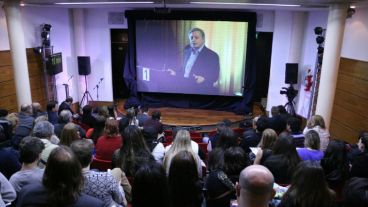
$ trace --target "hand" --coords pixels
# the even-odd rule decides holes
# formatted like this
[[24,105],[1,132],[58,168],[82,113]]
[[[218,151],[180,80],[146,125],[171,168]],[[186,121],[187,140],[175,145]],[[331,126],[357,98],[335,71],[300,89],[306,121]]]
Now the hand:
[[205,80],[206,79],[202,76],[197,75],[193,74],[194,79],[195,79],[197,84],[200,84],[204,82]]
[[167,69],[167,71],[168,71],[170,75],[175,76],[176,76],[176,72],[175,71],[171,69]]

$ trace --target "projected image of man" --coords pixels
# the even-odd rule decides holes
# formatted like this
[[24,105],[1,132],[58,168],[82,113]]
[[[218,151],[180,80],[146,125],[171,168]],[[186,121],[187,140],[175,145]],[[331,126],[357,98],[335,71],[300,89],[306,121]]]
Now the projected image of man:
[[202,93],[217,94],[218,92],[216,82],[218,81],[220,68],[219,63],[219,58],[218,54],[205,46],[205,34],[202,29],[194,28],[189,31],[188,35],[189,39],[189,44],[184,50],[184,58],[183,67],[178,75],[174,70],[169,70],[172,75],[177,75],[184,78],[183,87],[186,87],[186,91],[190,90],[190,88],[194,89],[196,93],[200,92]]

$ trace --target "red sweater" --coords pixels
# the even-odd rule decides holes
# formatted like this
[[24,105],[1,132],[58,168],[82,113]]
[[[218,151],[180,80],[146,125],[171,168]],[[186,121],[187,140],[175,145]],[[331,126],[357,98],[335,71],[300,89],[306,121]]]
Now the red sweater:
[[109,137],[104,135],[100,137],[99,137],[96,144],[96,158],[99,159],[110,161],[112,160],[112,156],[115,150],[119,149],[122,145],[122,138],[121,136],[117,136]]

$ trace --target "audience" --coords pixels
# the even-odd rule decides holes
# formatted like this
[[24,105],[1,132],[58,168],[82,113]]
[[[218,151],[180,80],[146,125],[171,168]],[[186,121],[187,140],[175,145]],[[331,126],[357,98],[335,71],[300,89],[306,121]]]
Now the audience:
[[292,177],[292,181],[290,186],[286,193],[283,196],[279,207],[310,207],[314,206],[323,207],[331,207],[335,206],[335,195],[334,191],[329,188],[325,179],[324,173],[322,167],[317,162],[311,161],[302,161],[297,167],[295,172]]
[[149,207],[153,206],[164,207],[169,207],[169,202],[170,204],[169,198],[168,183],[165,171],[161,165],[152,161],[151,163],[146,163],[141,166],[137,171],[134,177],[134,183],[132,189],[132,206],[137,207]]
[[266,168],[260,165],[253,165],[244,169],[240,174],[239,180],[239,184],[236,190],[238,198],[238,207],[269,207],[269,203],[275,195],[275,191],[273,189],[274,179],[272,173]]
[[262,164],[269,169],[272,173],[274,177],[277,184],[288,184],[291,182],[291,178],[294,171],[300,160],[293,142],[293,138],[286,133],[282,133],[276,140],[274,146],[272,150],[272,154],[266,158]]
[[16,193],[13,187],[4,175],[0,172],[0,206],[10,206],[10,205],[16,198]]
[[91,105],[86,105],[82,108],[82,112],[83,112],[81,117],[80,122],[90,127],[91,128],[93,128],[96,121],[95,117],[92,114],[92,109],[93,109]]
[[106,118],[104,116],[98,115],[95,118],[95,123],[93,127],[89,129],[86,135],[86,137],[92,140],[96,144],[99,137],[101,137],[103,135],[106,121]]
[[34,118],[36,119],[37,117],[47,115],[47,113],[42,111],[41,108],[41,107],[40,103],[36,102],[35,102],[33,103],[32,104],[32,113]]
[[23,188],[19,194],[16,205],[17,207],[26,206],[79,206],[102,207],[103,203],[101,200],[82,193],[83,185],[83,178],[81,166],[77,158],[69,148],[63,146],[55,149],[51,152],[50,157],[47,163],[42,182],[42,184],[31,184],[23,187]]
[[71,115],[72,114],[74,113],[71,108],[71,106],[73,102],[73,98],[70,96],[69,96],[65,99],[66,100],[62,102],[58,108],[58,113],[60,116],[61,111],[65,110],[70,111]]
[[208,152],[217,147],[217,144],[220,138],[220,134],[222,130],[226,127],[230,127],[231,125],[231,121],[227,119],[226,119],[221,122],[218,123],[216,127],[216,134],[211,137],[210,138],[208,144],[208,148],[207,146]]
[[320,140],[319,136],[317,132],[313,130],[309,130],[305,135],[305,139],[304,142],[305,148],[297,148],[297,150],[298,154],[301,159],[301,160],[305,160],[320,161],[323,157],[324,153],[318,149],[320,149]]
[[[56,136],[59,137],[61,136],[61,132],[66,124],[71,123],[72,121],[72,114],[70,111],[66,110],[62,110],[59,114],[59,118],[58,123],[54,125],[55,127],[54,131]],[[76,125],[77,128],[79,132],[80,136],[80,137],[84,138],[86,137],[86,133],[84,129],[83,129],[78,125]]]
[[345,187],[344,194],[345,201],[344,203],[344,207],[367,207],[368,205],[368,178],[364,178],[352,177],[347,183]]
[[263,163],[266,158],[270,155],[272,154],[272,149],[277,138],[277,133],[272,129],[267,129],[263,131],[261,140],[258,145],[258,149],[257,151],[254,159],[252,159],[254,155],[253,151],[249,153],[249,157],[251,161],[254,160],[254,164],[258,164]]
[[260,141],[261,139],[262,134],[265,129],[269,128],[269,124],[268,119],[267,117],[262,116],[258,118],[253,118],[256,120],[254,128],[243,133],[243,137],[240,143],[240,148],[241,146],[246,153],[247,153],[251,152],[250,147],[256,147]]
[[126,117],[128,120],[129,125],[132,125],[139,126],[139,122],[137,118],[136,117],[136,112],[134,108],[130,108],[126,110]]
[[70,146],[71,143],[76,140],[81,139],[81,138],[78,131],[77,126],[73,123],[69,123],[67,124],[66,124],[61,132],[60,139],[60,145]]
[[157,110],[156,110],[151,113],[151,118],[145,121],[144,125],[143,123],[143,128],[151,126],[152,127],[156,130],[158,134],[162,134],[163,132],[163,124],[161,122],[161,112]]
[[39,166],[42,167],[46,164],[49,156],[52,150],[58,147],[58,145],[52,144],[50,140],[52,136],[54,131],[54,127],[50,122],[46,121],[41,121],[37,123],[33,129],[33,131],[32,135],[35,137],[40,138],[42,142],[43,142],[45,147],[42,152],[40,161]]
[[157,162],[162,163],[164,156],[165,152],[165,148],[163,144],[158,140],[158,135],[157,130],[156,130],[151,126],[147,127],[146,126],[143,130],[143,135],[145,139],[147,145],[153,156]]
[[29,104],[22,104],[21,107],[20,111],[18,115],[18,119],[19,121],[18,125],[15,130],[13,137],[11,141],[12,144],[15,149],[18,149],[19,144],[21,140],[22,139],[27,136],[29,136],[31,132],[34,125],[34,118],[32,115],[32,106]]
[[144,138],[139,128],[134,125],[130,125],[125,129],[123,137],[124,137],[123,142],[121,148],[115,151],[113,156],[112,163],[113,167],[119,167],[122,171],[126,173],[127,177],[134,177],[135,173],[139,168],[142,164],[149,162],[155,162],[155,160],[148,148],[144,140]]
[[352,160],[351,173],[350,172],[351,177],[363,177],[368,178],[368,135],[363,135],[365,136],[360,137],[358,144],[357,143],[360,153],[355,156]]
[[[216,207],[229,206],[230,200],[236,198],[235,191],[235,185],[239,180],[239,174],[244,168],[248,166],[248,159],[245,153],[242,148],[238,147],[231,147],[226,149],[224,154],[224,158],[223,166],[219,165],[213,166],[206,180],[205,187],[207,191],[206,201],[207,207]],[[215,163],[221,163],[221,160],[216,161],[212,161]]]
[[139,108],[139,112],[137,116],[137,117],[139,124],[140,127],[143,127],[144,123],[151,117],[148,114],[148,107],[146,106],[141,107]]
[[177,154],[182,151],[186,151],[189,153],[191,153],[195,161],[197,168],[198,176],[202,178],[202,162],[198,155],[193,151],[189,132],[186,130],[179,130],[176,135],[173,143],[171,146],[167,146],[169,147],[165,154],[165,156],[163,162],[166,173],[169,174],[169,171],[172,160],[176,154]]
[[19,147],[20,149],[20,159],[22,163],[22,167],[19,171],[12,175],[9,181],[12,185],[17,193],[18,194],[25,185],[36,183],[41,183],[44,172],[44,170],[38,167],[38,163],[41,157],[41,154],[45,147],[43,142],[38,138],[29,136],[24,138],[21,142]]
[[96,145],[96,157],[97,159],[106,160],[112,160],[112,157],[115,150],[119,149],[122,145],[122,138],[119,133],[118,123],[116,120],[112,119],[108,119],[105,124],[104,133],[105,134],[98,138]]
[[324,152],[326,149],[328,145],[330,137],[330,135],[327,129],[326,129],[324,120],[322,116],[318,115],[314,115],[308,120],[307,125],[303,131],[304,136],[308,131],[313,130],[317,132],[319,136],[320,140],[320,150]]
[[55,101],[49,101],[47,104],[47,108],[46,106],[47,111],[48,121],[54,125],[57,124],[58,120],[58,109],[57,102]]
[[110,173],[106,172],[97,172],[90,170],[90,165],[92,161],[93,157],[93,144],[86,140],[77,140],[72,143],[70,148],[75,154],[81,165],[84,178],[84,185],[83,192],[89,195],[102,200],[105,204],[105,206],[124,206],[124,191],[120,191],[118,182]]
[[200,207],[203,199],[202,192],[202,185],[199,178],[197,170],[197,159],[195,153],[184,150],[181,150],[174,155],[170,161],[168,177],[169,187],[169,193],[171,202],[171,206],[180,207]]

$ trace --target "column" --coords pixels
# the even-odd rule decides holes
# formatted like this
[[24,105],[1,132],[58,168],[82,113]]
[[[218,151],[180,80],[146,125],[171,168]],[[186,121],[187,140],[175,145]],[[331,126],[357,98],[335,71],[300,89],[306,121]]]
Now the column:
[[318,95],[316,109],[316,114],[320,115],[324,118],[325,122],[327,128],[329,128],[333,106],[338,72],[344,29],[348,6],[347,4],[338,4],[330,6],[325,40],[325,46],[323,58],[323,62],[321,70],[321,75]]
[[12,59],[14,75],[15,84],[17,100],[18,110],[22,104],[27,103],[32,103],[31,93],[27,60],[25,42],[24,38],[24,34],[22,26],[22,22],[19,5],[21,1],[17,0],[5,0],[4,4],[4,8],[6,16],[7,26],[10,46],[10,50]]
[[299,12],[293,12],[292,17],[293,18],[290,44],[290,48],[289,52],[288,63],[298,63],[300,62],[303,46],[305,30],[306,14],[306,12],[301,12],[297,11]]

